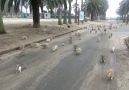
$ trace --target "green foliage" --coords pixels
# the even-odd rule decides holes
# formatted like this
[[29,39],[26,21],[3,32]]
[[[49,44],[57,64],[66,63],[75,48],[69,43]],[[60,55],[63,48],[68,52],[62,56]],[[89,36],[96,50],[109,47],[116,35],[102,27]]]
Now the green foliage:
[[58,7],[58,4],[63,5],[65,6],[63,7],[67,9],[67,0],[47,0],[47,6],[52,10],[57,7]]
[[84,4],[83,2],[82,10],[86,13],[87,12],[89,16],[90,14],[95,16],[91,16],[93,17],[97,17],[102,15],[106,15],[105,14],[109,6],[108,5],[108,1],[106,0],[88,0],[90,1],[85,0]]
[[119,5],[119,7],[116,12],[116,13],[122,17],[123,18],[123,22],[127,21],[125,22],[128,23],[129,19],[129,0],[122,0]]
[[129,0],[122,0],[119,5],[119,7],[116,12],[117,14],[121,16],[127,14],[129,11]]

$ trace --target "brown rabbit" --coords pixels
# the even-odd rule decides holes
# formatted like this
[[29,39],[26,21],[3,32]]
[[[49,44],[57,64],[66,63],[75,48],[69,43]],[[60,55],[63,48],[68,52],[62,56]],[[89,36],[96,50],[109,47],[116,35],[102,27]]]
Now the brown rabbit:
[[113,69],[108,69],[107,72],[107,79],[108,79],[112,80],[114,77],[114,73]]

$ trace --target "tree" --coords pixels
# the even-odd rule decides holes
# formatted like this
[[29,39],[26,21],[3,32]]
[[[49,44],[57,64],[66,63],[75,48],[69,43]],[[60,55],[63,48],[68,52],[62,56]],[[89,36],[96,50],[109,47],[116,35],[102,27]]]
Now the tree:
[[[73,5],[72,8],[75,9],[76,9],[76,7],[79,8],[79,3],[78,5],[77,0],[76,1]],[[73,11],[76,12],[75,10]]]
[[[60,0],[59,3],[64,6],[64,19],[63,24],[67,24],[67,0]],[[61,19],[62,17],[61,18],[62,14],[62,8],[60,8],[61,7],[60,5],[59,9],[60,7],[59,14],[59,18],[58,25],[61,25],[62,23]]]
[[126,3],[121,2],[119,5],[119,7],[116,12],[116,13],[122,17],[123,21],[124,22],[125,22],[125,18],[126,14],[125,9],[126,11],[126,4],[125,6]]
[[47,0],[41,0],[40,9],[41,7],[42,19],[44,16],[44,9],[43,11],[44,6],[48,5],[47,4]]
[[61,3],[56,4],[58,5],[58,11],[57,9],[58,19],[58,25],[62,25],[62,7]]
[[87,5],[87,11],[90,16],[91,14],[91,19],[92,21],[96,19],[98,18],[96,17],[103,15],[105,19],[106,15],[106,12],[108,8],[108,1],[106,0],[89,0],[89,1]]
[[23,5],[22,2],[24,1],[20,0],[21,10],[21,14],[23,10],[21,9],[23,9],[22,6]]
[[9,0],[6,0],[4,7],[3,13],[4,13],[5,16],[8,12],[8,6]]
[[[40,20],[39,7],[40,3],[41,5],[41,0],[22,0],[22,4],[21,6],[25,5],[27,1],[28,3],[29,1],[30,7],[32,7],[33,15],[33,27],[35,28],[39,28],[40,26]],[[20,2],[21,0],[9,0],[8,6],[8,10],[10,13],[10,10],[13,6],[14,8],[15,13],[16,13],[20,12],[19,11]],[[2,0],[2,7],[1,5],[3,11],[4,7],[6,0]],[[29,9],[31,10],[31,8]]]
[[95,20],[96,15],[98,14],[98,10],[100,9],[98,3],[97,5],[97,0],[89,0],[87,7],[87,12],[88,10],[89,15],[91,15],[91,19],[92,21]]
[[30,0],[31,6],[32,4],[33,16],[33,27],[35,28],[39,28],[40,26],[40,20],[39,7],[40,0]]
[[87,8],[88,0],[85,0],[82,5],[82,11],[84,11],[84,15],[87,16]]
[[83,0],[81,0],[81,11],[83,11],[83,8],[82,10],[83,6]]
[[62,17],[62,13],[61,4],[60,3],[58,4],[59,8],[58,19],[58,25],[62,25],[62,19],[61,21]]
[[77,10],[79,7],[79,3],[78,5],[77,0],[76,1],[76,2],[73,6],[73,7],[75,10],[74,9],[75,15],[75,23],[77,23]]
[[[43,5],[41,5],[45,3],[43,2],[45,2],[47,6],[48,6],[51,11],[51,13],[54,8],[59,6],[60,8],[61,9],[62,5],[67,6],[66,0],[29,0],[30,1],[30,12],[33,11],[33,27],[35,28],[39,28],[40,26],[40,18],[39,9],[39,5],[42,9],[43,12]],[[14,7],[15,13],[18,13],[19,11],[20,0],[9,0],[8,6],[8,10],[10,13],[10,8],[13,7]],[[61,22],[62,16],[61,18],[62,13],[59,13],[60,14],[59,17],[58,21],[59,19],[59,24],[61,24]],[[6,0],[1,0],[3,1],[2,8],[3,10]],[[28,0],[22,0],[22,4],[23,6],[25,2],[28,1]],[[61,10],[59,11],[61,12]]]
[[108,7],[109,7],[108,2],[107,0],[100,0],[99,4],[101,8],[100,12],[99,13],[100,19],[106,20],[104,19],[106,19],[106,14]]
[[67,8],[64,8],[64,17],[63,24],[67,24]]
[[29,6],[29,1],[26,1],[24,5],[24,6],[26,10],[26,18],[27,16],[27,10]]
[[0,0],[0,34],[5,34],[6,32],[4,28],[3,20],[2,17],[2,13],[1,9],[2,1]]
[[68,19],[68,23],[71,24],[72,23],[71,20],[71,4],[73,0],[68,0],[69,6],[69,12]]
[[[59,12],[58,15],[58,25],[62,25],[62,6],[64,5],[65,8],[67,8],[67,0],[50,0],[52,2],[48,2],[48,5],[52,11],[55,7],[58,7]],[[48,1],[49,1],[49,0],[48,0]]]
[[125,22],[125,20],[127,24],[129,19],[128,17],[129,17],[128,13],[129,15],[129,0],[122,0],[119,5],[119,7],[116,12],[117,12],[117,14],[121,16],[123,18],[123,22]]

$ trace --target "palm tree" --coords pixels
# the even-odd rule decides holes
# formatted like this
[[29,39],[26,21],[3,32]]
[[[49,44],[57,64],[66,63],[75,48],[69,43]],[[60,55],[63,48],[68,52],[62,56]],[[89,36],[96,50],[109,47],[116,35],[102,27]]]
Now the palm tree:
[[[33,11],[33,27],[38,28],[40,27],[40,22],[39,9],[39,5],[41,1],[42,0],[22,0],[22,4],[21,7],[24,5],[25,5],[25,3],[29,1],[30,2],[30,6],[32,7]],[[21,1],[20,3],[21,0],[9,0],[8,6],[8,10],[10,13],[11,8],[14,7],[15,14],[16,13],[18,13],[20,11],[19,8]],[[3,11],[4,7],[6,0],[2,0],[2,7],[1,5]],[[30,9],[31,9],[31,8],[30,8]]]
[[5,34],[6,32],[4,28],[3,20],[2,17],[2,13],[1,9],[2,1],[0,0],[0,34]]
[[83,7],[83,0],[81,0],[81,12],[83,9],[82,10]]
[[82,11],[84,11],[84,15],[87,16],[87,8],[88,0],[85,0],[83,3],[82,7]]
[[119,8],[117,10],[117,14],[121,16],[122,16],[123,20],[123,22],[127,21],[125,22],[128,23],[128,19],[129,5],[129,0],[122,0],[119,5]]
[[4,7],[3,13],[6,15],[8,12],[8,6],[9,0],[6,0]]
[[64,17],[63,24],[67,24],[67,8],[64,8]]
[[77,2],[77,0],[76,0],[75,5],[74,3],[73,7],[75,10],[74,9],[75,13],[75,23],[77,23],[77,9],[79,8],[79,4]]
[[32,4],[33,16],[33,27],[35,28],[39,28],[40,26],[40,20],[39,7],[40,0],[30,0],[31,6]]
[[[59,6],[60,11],[59,9],[60,13],[59,14],[59,21],[58,19],[59,23],[57,24],[62,24],[61,18],[63,18],[61,16],[62,12],[61,14],[61,9],[62,5],[67,6],[66,0],[30,0],[28,1],[30,1],[30,11],[32,11],[33,9],[33,27],[35,28],[39,28],[40,26],[40,20],[39,7],[40,5],[43,9],[42,3],[43,5],[43,2],[46,2],[46,5],[49,6],[50,10],[51,8],[51,12],[54,8],[55,7]],[[20,0],[9,0],[8,7],[9,12],[10,12],[10,8],[13,7],[14,7],[15,13],[18,13],[19,11]],[[2,0],[2,7],[1,5],[2,9],[3,10],[6,0]],[[24,2],[27,1],[29,0],[27,0],[21,0],[24,1],[22,3],[24,6]],[[32,10],[31,9],[32,7]]]
[[106,16],[106,12],[108,8],[108,1],[106,0],[89,0],[88,4],[87,5],[87,11],[89,14],[90,16],[91,14],[91,20],[94,20],[98,18],[96,17],[103,15],[105,18]]
[[124,16],[124,12],[123,11],[125,10],[125,6],[120,3],[120,5],[116,12],[116,13],[122,17],[123,21],[124,23],[125,21]]
[[20,0],[20,2],[21,8],[20,6],[21,10],[21,14],[23,10],[21,9],[23,9],[22,6],[23,5],[22,2],[24,1]]
[[42,19],[44,16],[44,10],[43,9],[46,4],[47,6],[47,0],[41,0],[40,9],[41,7]]
[[106,14],[108,7],[109,7],[108,2],[107,0],[100,0],[99,4],[101,8],[100,12],[99,13],[100,18],[104,20],[106,19]]
[[68,0],[69,6],[69,12],[68,19],[68,23],[71,24],[72,23],[71,20],[71,4],[73,0]]
[[67,1],[65,0],[50,0],[52,1],[48,4],[51,10],[55,8],[56,7],[58,7],[59,12],[58,15],[58,25],[62,25],[62,7],[64,4],[64,8],[67,8]]
[[62,25],[62,10],[60,2],[58,5],[59,9],[58,18],[58,25]]
[[[22,5],[23,5],[27,2],[29,1],[30,2],[30,6],[32,6],[33,14],[33,27],[35,28],[39,28],[40,26],[40,20],[39,9],[39,5],[41,0],[22,0]],[[8,6],[8,10],[10,13],[11,8],[14,7],[15,14],[16,13],[18,13],[19,12],[20,0],[9,0]],[[2,0],[2,7],[1,5],[3,11],[4,7],[6,0]],[[31,9],[31,8],[30,7],[30,9]]]
[[129,17],[129,0],[126,0],[126,5],[125,3],[126,10],[125,10],[126,22],[128,25]]
[[24,6],[26,10],[26,19],[27,17],[27,10],[29,6],[29,1],[28,1],[26,2],[25,2]]
[[100,8],[98,8],[99,6],[97,4],[97,0],[89,0],[87,7],[87,12],[88,10],[89,15],[91,15],[91,19],[92,21],[95,20],[96,15],[97,15]]
[[123,0],[119,5],[119,7],[116,12],[116,13],[122,17],[123,21],[124,22],[125,22],[125,18],[124,18],[126,15],[125,16],[126,12],[126,3],[123,3]]

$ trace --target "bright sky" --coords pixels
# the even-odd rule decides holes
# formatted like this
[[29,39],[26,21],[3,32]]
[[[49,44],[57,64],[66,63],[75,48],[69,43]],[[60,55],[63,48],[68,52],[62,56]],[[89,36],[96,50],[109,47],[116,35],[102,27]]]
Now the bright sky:
[[[120,1],[123,1],[121,0],[108,0],[109,6],[109,8],[106,14],[107,14],[107,17],[117,17],[116,11],[119,6]],[[81,0],[78,0],[78,2],[81,6]],[[73,3],[72,4],[76,2],[76,0],[73,0]],[[83,1],[84,1],[85,0],[83,0]]]
[[109,4],[109,8],[107,12],[107,17],[117,17],[116,11],[119,6],[119,3],[123,0],[108,0]]

